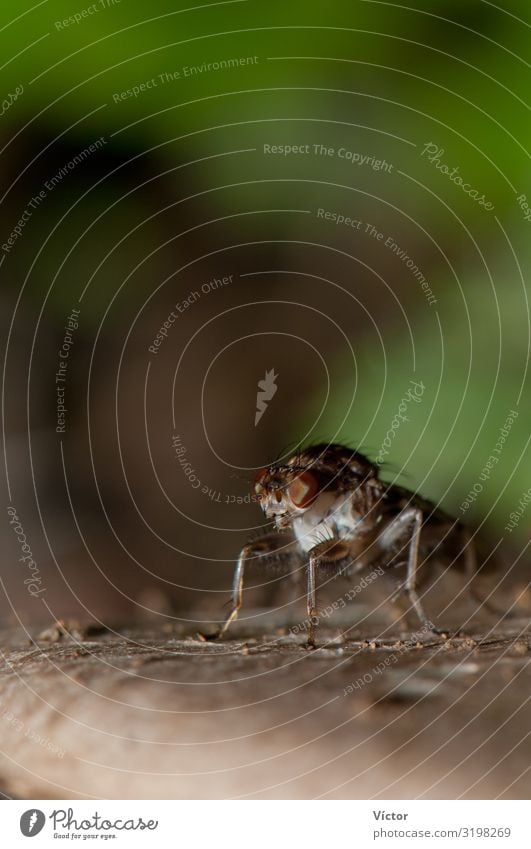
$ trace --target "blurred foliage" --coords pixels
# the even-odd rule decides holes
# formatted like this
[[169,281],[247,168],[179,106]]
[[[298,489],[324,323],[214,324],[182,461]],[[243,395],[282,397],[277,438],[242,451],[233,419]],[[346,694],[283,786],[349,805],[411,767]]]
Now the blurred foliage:
[[[459,517],[477,524],[486,514],[492,527],[496,519],[508,521],[510,513],[529,486],[529,382],[525,380],[526,350],[529,338],[529,318],[525,293],[517,280],[506,286],[497,306],[485,283],[465,273],[467,306],[471,317],[469,321],[459,292],[446,291],[441,309],[440,333],[427,324],[421,325],[414,338],[414,363],[409,339],[398,334],[386,339],[386,360],[374,358],[362,347],[352,412],[344,423],[345,399],[351,397],[353,385],[352,370],[343,368],[343,378],[334,387],[333,401],[326,424],[330,438],[361,446],[374,458],[378,457],[387,436],[387,453],[382,453],[382,476],[419,490],[425,495],[443,503]],[[392,424],[412,385],[411,380],[423,385],[418,403],[408,399],[401,411],[408,420]],[[516,534],[528,535],[529,520],[525,517]],[[470,504],[460,508],[476,484],[479,491],[471,495]],[[515,409],[519,415],[507,428],[506,421]],[[491,335],[499,308],[500,327]],[[446,280],[434,281],[442,289]],[[482,324],[484,332],[471,331]],[[486,325],[485,316],[493,321]]]
[[[26,15],[19,0],[7,0],[2,4],[4,69],[4,91],[23,83],[25,94],[3,121],[31,120],[36,126],[63,129],[99,107],[105,107],[80,121],[75,131],[83,141],[92,130],[95,137],[135,123],[134,132],[123,130],[118,144],[134,147],[165,142],[183,132],[214,125],[217,120],[263,120],[270,110],[282,117],[313,114],[348,121],[349,102],[325,91],[337,89],[352,92],[351,119],[361,112],[376,120],[384,109],[386,123],[405,138],[425,139],[428,131],[478,184],[489,184],[489,194],[500,205],[508,193],[502,174],[515,181],[528,175],[528,157],[524,152],[531,120],[527,98],[529,27],[514,17],[530,12],[527,2],[512,3],[502,11],[485,2],[439,2],[406,7],[385,2],[274,2],[265,4],[253,2],[203,3],[195,9],[184,3],[151,3],[148,18],[143,2],[100,0],[93,4],[73,4],[67,0],[42,3]],[[164,84],[115,105],[112,95],[172,71],[232,56],[258,55],[259,63],[235,74],[233,69],[201,74]],[[61,21],[92,6],[99,11],[58,30]],[[304,60],[268,62],[270,56],[310,57]],[[189,145],[195,152],[207,139],[199,135]],[[216,162],[216,173],[222,174],[229,160]],[[275,91],[271,100],[257,95],[264,89]],[[300,127],[291,127],[292,135],[301,135]],[[453,199],[464,208],[465,197]],[[432,174],[433,186],[441,185]],[[232,99],[237,98],[237,117]]]
[[[137,243],[134,229],[145,217],[145,200],[120,182],[125,169],[161,174],[152,191],[164,184],[165,202],[177,201],[191,184],[207,221],[255,202],[261,208],[325,206],[328,190],[336,207],[377,222],[385,234],[404,227],[405,250],[420,263],[438,299],[436,318],[414,280],[396,279],[397,292],[404,291],[414,336],[415,364],[406,325],[397,322],[386,329],[384,359],[369,336],[355,337],[359,369],[353,413],[342,427],[346,399],[353,393],[350,365],[341,358],[330,405],[321,426],[327,436],[364,443],[377,452],[410,379],[426,384],[426,395],[397,433],[389,461],[399,470],[403,467],[427,495],[442,497],[454,510],[477,479],[508,414],[523,390],[520,414],[499,464],[470,514],[477,519],[500,499],[495,514],[502,523],[529,483],[526,411],[529,388],[524,376],[528,351],[528,305],[512,251],[527,268],[529,235],[514,195],[531,191],[529,160],[530,6],[523,0],[498,6],[479,0],[397,3],[328,1],[202,3],[195,8],[188,3],[97,0],[94,12],[66,26],[59,22],[90,7],[90,3],[55,0],[35,5],[5,0],[0,11],[4,94],[23,84],[24,94],[1,119],[7,154],[13,162],[12,219],[24,208],[29,191],[17,167],[30,149],[43,178],[102,134],[109,142],[96,185],[94,162],[81,166],[74,193],[69,184],[53,192],[41,231],[27,229],[25,256],[13,254],[14,269],[22,270],[26,256],[34,256],[52,224],[65,215],[54,240],[43,249],[51,281],[65,254],[64,246],[81,242],[50,295],[58,315],[62,316],[96,264],[109,252],[107,280],[121,279],[123,264],[142,257],[142,243],[160,242],[155,218]],[[344,162],[265,159],[259,150],[263,142],[347,146],[394,162],[392,180],[367,169],[346,169]],[[494,204],[494,214],[486,214],[419,153],[428,141],[444,149],[443,161],[459,172]],[[257,64],[162,82],[158,76],[226,58],[257,55]],[[263,219],[259,224],[241,221],[242,235],[294,239],[302,235],[298,222],[277,226]],[[108,298],[108,284],[95,285],[86,309],[96,323]],[[303,236],[323,242],[329,233],[312,219]],[[304,405],[299,405],[289,437],[296,439],[305,426]],[[158,83],[135,97],[117,100],[118,94],[155,79]],[[33,277],[28,286],[38,302],[42,296],[42,279]],[[237,192],[211,189],[248,180]],[[248,158],[222,154],[254,147]],[[389,260],[391,281],[399,262]],[[517,533],[526,534],[530,523],[523,521]],[[122,248],[113,248],[122,234],[127,238]],[[27,140],[29,132],[38,142],[33,150]],[[21,276],[9,277],[19,287]]]

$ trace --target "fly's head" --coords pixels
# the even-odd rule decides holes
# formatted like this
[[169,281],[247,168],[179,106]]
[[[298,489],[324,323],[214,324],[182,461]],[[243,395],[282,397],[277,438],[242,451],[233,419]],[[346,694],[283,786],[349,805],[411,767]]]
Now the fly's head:
[[319,494],[319,483],[317,477],[309,470],[300,470],[296,471],[289,469],[285,466],[271,466],[258,471],[254,479],[254,490],[263,511],[268,519],[274,519],[277,529],[282,529],[290,527],[294,519],[303,513],[312,505]]
[[343,446],[321,444],[302,450],[283,463],[275,463],[258,471],[254,478],[254,492],[263,511],[268,519],[274,520],[277,528],[282,529],[290,527],[295,519],[303,515],[306,511],[319,505],[320,500],[329,501],[331,495],[335,497],[358,489],[377,477],[377,470],[364,456]]

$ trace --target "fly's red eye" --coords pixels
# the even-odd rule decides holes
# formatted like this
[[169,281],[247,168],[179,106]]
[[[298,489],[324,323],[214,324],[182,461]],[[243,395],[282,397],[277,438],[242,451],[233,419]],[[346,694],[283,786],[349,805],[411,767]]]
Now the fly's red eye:
[[289,486],[287,492],[292,502],[296,507],[305,508],[309,506],[317,494],[318,490],[318,484],[314,475],[310,472],[305,471],[296,477]]
[[253,489],[257,494],[261,491],[262,487],[262,483],[263,479],[267,472],[267,468],[262,468],[257,471],[253,476],[252,482],[253,484]]

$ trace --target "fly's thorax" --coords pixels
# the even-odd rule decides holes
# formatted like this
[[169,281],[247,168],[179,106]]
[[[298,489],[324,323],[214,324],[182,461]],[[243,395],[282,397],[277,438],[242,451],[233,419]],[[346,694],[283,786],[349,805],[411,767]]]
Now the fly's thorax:
[[353,512],[351,494],[332,492],[323,492],[304,513],[295,517],[293,521],[293,530],[297,541],[302,551],[307,552],[323,541],[334,538],[348,539],[354,536],[361,519]]

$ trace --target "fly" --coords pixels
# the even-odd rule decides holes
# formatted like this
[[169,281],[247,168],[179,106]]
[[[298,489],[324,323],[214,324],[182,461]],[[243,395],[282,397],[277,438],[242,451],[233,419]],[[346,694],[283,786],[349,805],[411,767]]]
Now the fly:
[[[254,492],[265,516],[275,524],[275,531],[245,545],[240,552],[235,571],[230,613],[214,638],[223,636],[237,617],[242,604],[245,568],[251,559],[271,557],[279,548],[279,532],[282,545],[293,543],[301,562],[305,564],[307,585],[308,647],[315,647],[316,613],[316,576],[320,573],[331,575],[353,575],[377,564],[389,570],[400,565],[407,566],[405,579],[399,586],[398,596],[403,593],[424,628],[440,634],[426,615],[417,591],[419,565],[435,550],[450,552],[454,558],[463,557],[469,585],[476,572],[476,558],[473,542],[467,529],[430,502],[403,487],[383,482],[379,477],[379,468],[362,454],[339,444],[319,444],[299,451],[283,463],[274,463],[259,471],[254,477]],[[476,600],[486,603],[472,593]]]

